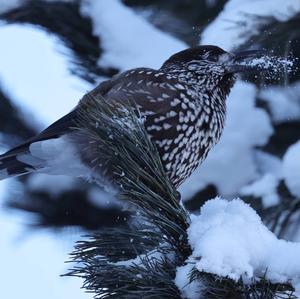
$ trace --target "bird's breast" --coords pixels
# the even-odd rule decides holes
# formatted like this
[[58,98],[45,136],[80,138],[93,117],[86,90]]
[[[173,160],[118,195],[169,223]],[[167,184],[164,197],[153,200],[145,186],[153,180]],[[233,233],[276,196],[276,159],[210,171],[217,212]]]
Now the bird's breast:
[[166,113],[146,115],[146,120],[145,124],[150,136],[157,146],[164,166],[172,182],[178,186],[189,177],[196,168],[206,157],[209,151],[212,147],[219,139],[223,128],[225,112],[224,109],[216,108],[210,102],[203,99],[201,105],[193,100],[189,99],[187,95],[182,93],[180,97],[170,102],[170,107]]

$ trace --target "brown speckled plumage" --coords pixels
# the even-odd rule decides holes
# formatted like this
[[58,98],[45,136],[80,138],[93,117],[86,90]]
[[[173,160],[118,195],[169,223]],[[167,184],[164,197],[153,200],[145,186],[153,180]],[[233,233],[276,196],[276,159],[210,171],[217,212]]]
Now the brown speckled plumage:
[[[56,122],[43,132],[22,145],[12,150],[0,157],[0,174],[5,173],[4,178],[11,175],[20,175],[43,167],[43,154],[38,152],[39,160],[28,158],[32,153],[32,145],[39,141],[52,140],[56,138],[74,135],[74,126],[79,124],[75,121],[78,117],[78,108],[87,101],[90,96],[113,102],[133,100],[136,104],[145,120],[144,124],[151,138],[157,146],[164,166],[173,183],[178,186],[185,180],[206,157],[210,149],[220,138],[224,124],[226,109],[226,98],[235,80],[235,72],[231,70],[228,62],[232,60],[233,54],[228,53],[217,47],[211,46],[200,46],[180,52],[172,56],[157,70],[146,68],[139,68],[127,71],[99,84],[96,88],[86,95],[72,112]],[[92,170],[88,176],[98,178],[91,166],[91,160],[97,159],[91,155],[83,157],[82,140],[77,142],[75,137],[68,139],[77,152],[76,159],[80,159],[86,172],[86,166]],[[94,145],[87,143],[83,146],[88,149]],[[76,176],[79,171],[77,165]]]

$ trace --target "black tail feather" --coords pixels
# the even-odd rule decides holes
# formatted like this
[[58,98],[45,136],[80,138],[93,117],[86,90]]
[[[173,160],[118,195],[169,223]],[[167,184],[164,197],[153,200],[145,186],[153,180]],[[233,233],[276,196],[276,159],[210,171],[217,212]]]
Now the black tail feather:
[[75,109],[54,123],[42,132],[36,136],[26,141],[20,145],[12,149],[0,156],[0,181],[9,177],[18,176],[29,173],[37,169],[31,165],[25,163],[21,161],[17,158],[21,155],[30,154],[29,148],[32,143],[44,140],[52,139],[57,138],[71,131],[76,125],[77,114],[77,110]]
[[6,179],[6,178],[15,176],[19,176],[33,171],[36,170],[33,166],[22,162],[17,159],[17,154],[10,154],[9,152],[6,154],[0,155],[0,180]]

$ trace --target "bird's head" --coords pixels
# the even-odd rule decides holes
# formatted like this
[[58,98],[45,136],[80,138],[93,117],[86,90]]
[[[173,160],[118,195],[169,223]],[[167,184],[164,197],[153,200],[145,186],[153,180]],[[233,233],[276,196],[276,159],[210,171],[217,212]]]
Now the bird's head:
[[194,78],[197,78],[198,83],[210,89],[219,88],[227,94],[235,82],[237,73],[253,71],[257,70],[255,64],[251,65],[251,60],[261,56],[262,52],[260,51],[247,51],[234,54],[226,51],[216,46],[207,45],[205,46],[200,46],[181,51],[173,55],[163,64],[162,69],[167,69],[171,72],[177,72],[179,77],[186,77],[187,83],[189,80],[192,84],[196,83]]

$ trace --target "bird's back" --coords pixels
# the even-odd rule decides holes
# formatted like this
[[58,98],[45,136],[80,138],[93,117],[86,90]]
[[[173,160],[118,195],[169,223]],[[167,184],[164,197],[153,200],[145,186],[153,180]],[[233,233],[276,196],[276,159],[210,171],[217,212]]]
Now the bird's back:
[[[157,146],[164,166],[173,183],[177,186],[181,184],[195,169],[203,160],[212,146],[216,143],[219,138],[223,127],[225,111],[225,106],[223,101],[221,105],[215,105],[215,110],[210,98],[206,98],[207,95],[199,94],[188,84],[184,82],[176,75],[172,75],[162,70],[156,70],[144,68],[139,68],[124,73],[112,79],[101,84],[91,92],[83,102],[88,100],[90,96],[103,98],[103,100],[114,102],[132,100],[136,104],[145,120],[144,124],[151,138]],[[213,98],[214,94],[209,97]]]
[[[205,157],[212,146],[218,140],[223,124],[225,111],[214,111],[210,101],[194,90],[191,85],[180,80],[177,75],[173,75],[163,70],[156,70],[145,68],[138,68],[121,74],[101,83],[93,90],[83,97],[78,106],[69,114],[56,122],[37,136],[1,157],[0,170],[3,178],[12,175],[21,174],[38,169],[46,172],[62,174],[65,168],[63,159],[62,150],[67,152],[66,163],[70,166],[70,152],[73,159],[80,159],[80,163],[75,164],[75,169],[66,166],[66,174],[77,175],[82,171],[84,176],[98,178],[102,177],[94,171],[101,171],[91,166],[91,162],[102,157],[93,157],[93,145],[83,138],[78,136],[76,128],[79,124],[79,118],[78,111],[92,98],[111,102],[116,104],[116,110],[119,102],[135,103],[143,118],[146,129],[159,151],[165,169],[174,184],[178,186],[188,177]],[[49,156],[49,150],[56,151],[57,148],[58,153],[54,152]],[[60,159],[57,163],[55,159],[57,155]],[[58,147],[50,146],[57,143]],[[9,160],[9,164],[3,162]],[[90,173],[87,169],[91,169]],[[103,171],[108,175],[107,171]]]

